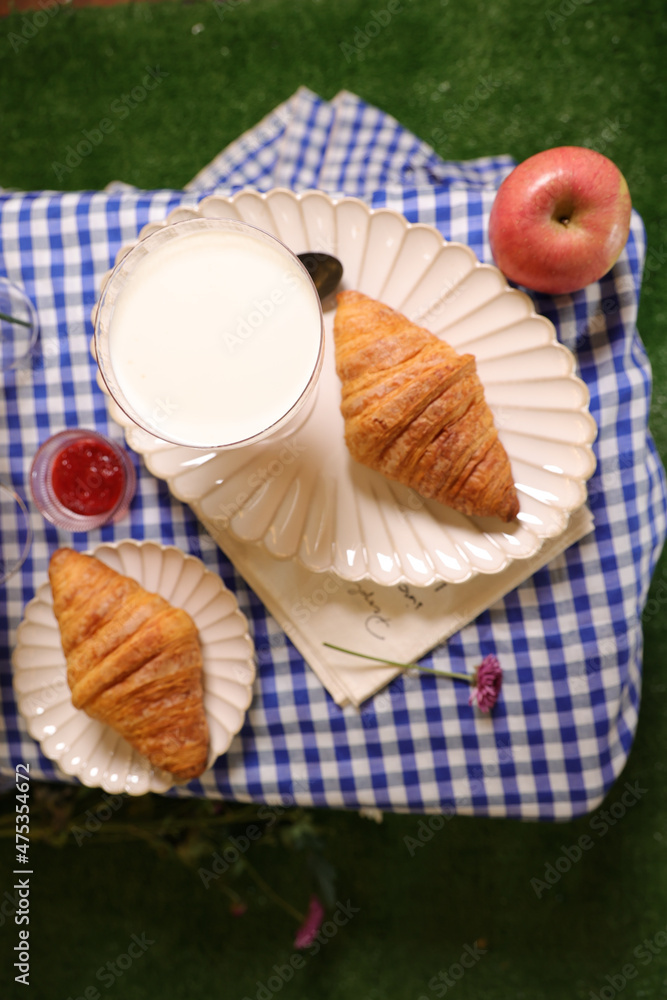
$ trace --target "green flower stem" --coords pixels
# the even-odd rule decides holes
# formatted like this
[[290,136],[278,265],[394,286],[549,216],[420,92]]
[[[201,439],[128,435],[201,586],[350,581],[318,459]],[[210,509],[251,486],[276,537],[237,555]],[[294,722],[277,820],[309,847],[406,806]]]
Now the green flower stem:
[[[168,825],[167,832],[176,832],[190,828],[201,829],[205,832],[210,828],[221,826],[232,826],[256,818],[257,810],[253,806],[234,814],[221,814],[206,816],[163,818],[152,820],[142,820],[138,823],[126,822],[119,820],[105,820],[100,828],[95,831],[95,836],[125,838],[139,837],[144,838],[154,832],[159,836],[165,829],[165,821]],[[15,816],[11,814],[0,818],[0,838],[15,836]],[[52,827],[33,824],[30,836],[32,840],[50,836],[53,832]],[[75,826],[85,826],[86,818],[85,814],[71,818],[63,829],[68,835]]]
[[396,667],[402,670],[415,670],[446,678],[464,681],[470,685],[474,685],[475,681],[474,676],[453,672],[437,670],[431,668],[427,668],[414,663],[407,664],[380,657],[372,656],[368,654],[350,650],[324,641],[323,645],[327,647],[347,654],[361,657],[379,662]]
[[27,327],[31,327],[31,322],[27,321],[11,316],[0,311],[0,319],[8,322],[21,325]]
[[245,856],[243,862],[244,868],[260,889],[279,906],[296,919],[299,924],[303,923],[305,919],[305,915],[301,913],[288,902],[281,897],[262,877],[248,860]]
[[243,902],[242,897],[232,889],[223,882],[219,886],[220,891],[233,903]]

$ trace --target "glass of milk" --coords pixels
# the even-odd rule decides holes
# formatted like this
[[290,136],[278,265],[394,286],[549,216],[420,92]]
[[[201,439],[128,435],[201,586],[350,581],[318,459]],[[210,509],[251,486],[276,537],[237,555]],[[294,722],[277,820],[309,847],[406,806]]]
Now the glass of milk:
[[95,347],[99,369],[111,397],[138,427],[167,442],[195,448],[236,449],[297,428],[313,399],[324,353],[323,317],[319,296],[307,271],[295,255],[277,239],[255,227],[234,220],[197,218],[168,225],[144,238],[115,266],[98,302],[95,324]]

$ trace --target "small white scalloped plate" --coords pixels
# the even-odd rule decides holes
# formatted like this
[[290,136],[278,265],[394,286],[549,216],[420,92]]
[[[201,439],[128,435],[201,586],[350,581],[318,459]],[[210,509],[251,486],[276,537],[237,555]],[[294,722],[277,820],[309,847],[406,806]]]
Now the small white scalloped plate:
[[[392,209],[373,210],[356,198],[334,199],[318,190],[297,194],[286,189],[275,189],[265,194],[246,189],[229,198],[211,195],[192,208],[177,208],[164,221],[145,225],[139,239],[166,225],[201,216],[239,219],[273,233],[296,253],[310,250],[334,253],[345,266],[341,288],[356,289],[385,303],[445,339],[460,352],[472,353],[502,440],[510,458],[520,502],[519,517],[509,525],[494,519],[469,518],[415,493],[352,461],[345,446],[333,346],[334,295],[324,305],[326,347],[324,364],[313,408],[289,442],[284,439],[235,451],[209,452],[168,445],[131,424],[125,414],[108,398],[109,415],[124,428],[128,445],[142,455],[150,472],[167,482],[174,496],[189,504],[213,534],[229,531],[240,541],[262,544],[275,558],[295,558],[314,573],[332,571],[345,580],[370,579],[383,586],[406,582],[422,587],[438,581],[463,582],[478,573],[498,573],[514,560],[533,556],[544,540],[561,534],[571,513],[586,502],[586,482],[596,468],[592,447],[598,429],[588,410],[588,388],[576,375],[573,354],[558,342],[553,323],[536,313],[530,297],[510,287],[497,267],[480,263],[470,247],[446,241],[434,227],[411,223]],[[130,250],[133,243],[120,249],[116,263]]]
[[[177,783],[172,774],[154,767],[111,728],[72,706],[58,624],[54,615],[51,588],[47,580],[26,607],[13,656],[13,682],[20,713],[26,721],[30,735],[41,745],[42,752],[67,774],[78,778],[86,786],[103,788],[106,792],[139,795],[149,792],[163,793]],[[148,589],[188,612],[197,626],[203,654],[204,705],[209,728],[210,743],[208,767],[227,749],[242,726],[251,700],[255,674],[254,647],[248,632],[248,624],[233,595],[216,574],[208,570],[200,560],[171,547],[152,542],[125,541],[98,546],[90,553],[114,570],[132,578]]]

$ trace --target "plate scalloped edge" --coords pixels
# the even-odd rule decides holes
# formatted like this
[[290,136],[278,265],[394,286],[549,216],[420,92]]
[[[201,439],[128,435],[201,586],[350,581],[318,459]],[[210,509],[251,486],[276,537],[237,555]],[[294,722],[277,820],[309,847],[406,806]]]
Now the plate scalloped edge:
[[[496,266],[480,262],[469,247],[445,240],[435,227],[410,222],[391,208],[374,209],[354,197],[333,198],[320,191],[293,192],[281,187],[264,193],[247,188],[231,196],[209,195],[195,206],[173,209],[165,219],[145,225],[138,238],[167,225],[199,216],[237,218],[273,233],[295,252],[313,248],[338,254],[346,269],[341,287],[355,287],[401,311],[462,351],[473,353],[502,440],[510,456],[521,503],[519,518],[512,526],[462,516],[420,498],[351,461],[345,452],[331,347],[332,303],[325,310],[328,348],[315,407],[298,433],[315,455],[323,452],[322,441],[328,442],[328,463],[338,467],[328,480],[336,485],[337,509],[302,461],[291,462],[288,475],[263,476],[251,491],[239,487],[240,476],[251,481],[272,460],[262,448],[256,451],[256,466],[248,466],[249,448],[230,466],[228,458],[170,446],[136,429],[109,397],[109,415],[124,428],[128,445],[141,454],[152,474],[166,480],[174,496],[190,505],[220,541],[228,531],[237,540],[262,544],[275,558],[293,558],[311,572],[334,572],[347,581],[370,579],[382,585],[463,582],[475,574],[496,573],[513,561],[533,556],[544,540],[561,534],[574,511],[586,502],[586,482],[596,467],[592,447],[598,429],[588,409],[588,389],[576,374],[573,354],[559,342],[552,322],[537,313],[529,296],[511,287]],[[116,264],[134,245],[134,241],[118,250]],[[314,498],[319,504],[319,516],[311,510]],[[220,469],[224,468],[227,482],[220,484]],[[98,372],[98,383],[109,396]]]
[[[64,772],[90,787],[102,787],[106,792],[139,795],[150,792],[162,793],[180,783],[168,772],[154,767],[108,726],[74,708],[66,678],[66,667],[48,579],[38,587],[35,595],[26,606],[13,653],[13,681],[18,707],[31,736],[40,744],[43,753]],[[102,543],[87,552],[188,612],[196,623],[202,647],[204,700],[210,740],[207,770],[227,750],[242,726],[253,695],[255,675],[254,646],[248,630],[248,623],[233,593],[227,589],[219,576],[210,570],[198,558],[157,542],[126,539],[115,543]]]

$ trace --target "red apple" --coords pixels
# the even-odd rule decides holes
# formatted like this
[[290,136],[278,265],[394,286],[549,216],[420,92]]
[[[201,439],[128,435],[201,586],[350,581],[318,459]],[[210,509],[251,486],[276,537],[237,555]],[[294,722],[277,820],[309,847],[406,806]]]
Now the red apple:
[[558,294],[576,291],[601,278],[615,263],[627,241],[631,214],[631,199],[625,178],[613,162],[597,151],[583,147],[565,146],[545,150],[520,163],[501,184],[492,207],[489,223],[489,239],[495,263],[511,281],[539,292]]

